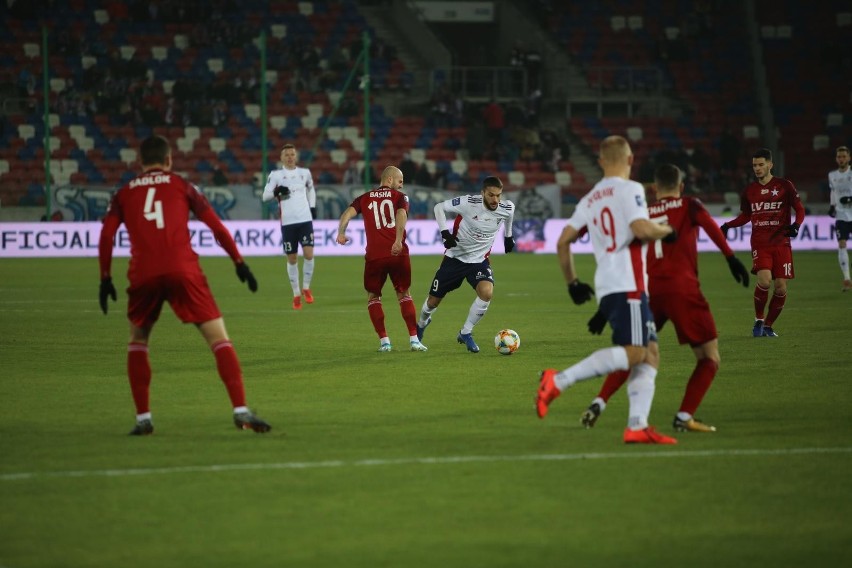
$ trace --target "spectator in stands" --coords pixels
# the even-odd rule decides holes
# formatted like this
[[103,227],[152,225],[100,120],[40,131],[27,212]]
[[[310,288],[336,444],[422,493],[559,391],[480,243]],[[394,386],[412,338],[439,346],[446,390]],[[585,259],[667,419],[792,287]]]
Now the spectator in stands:
[[410,152],[405,152],[403,155],[403,159],[398,166],[402,173],[404,180],[415,180],[416,175],[418,168],[417,163],[412,160]]
[[215,186],[227,186],[229,182],[227,176],[221,168],[221,164],[216,163],[213,170],[212,175],[212,184]]
[[489,139],[494,144],[498,143],[502,138],[505,125],[505,114],[502,107],[493,97],[483,111],[483,117],[485,121]]
[[435,184],[432,176],[428,170],[425,163],[419,166],[414,177],[414,184],[422,186],[431,187]]
[[342,182],[345,185],[356,185],[360,183],[361,176],[356,162],[350,162],[348,167],[345,171],[343,175]]
[[469,159],[474,160],[482,160],[486,149],[487,140],[487,136],[484,123],[480,120],[473,120],[466,130],[466,135],[465,146],[468,152]]

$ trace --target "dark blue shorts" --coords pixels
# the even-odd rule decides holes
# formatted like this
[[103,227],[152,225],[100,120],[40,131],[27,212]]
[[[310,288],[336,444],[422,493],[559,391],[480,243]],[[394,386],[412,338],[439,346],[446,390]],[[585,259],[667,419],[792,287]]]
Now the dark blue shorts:
[[852,222],[848,221],[837,220],[835,224],[835,229],[836,237],[838,241],[843,240],[849,240],[852,233]]
[[312,221],[307,222],[297,223],[286,225],[282,225],[282,237],[284,254],[297,254],[299,244],[303,248],[307,246],[314,247],[314,233]]
[[612,337],[613,344],[623,346],[647,346],[650,341],[657,341],[656,327],[649,303],[647,294],[625,293],[614,293],[603,297],[598,308],[607,318],[613,330]]
[[429,295],[442,298],[448,293],[458,288],[466,280],[475,290],[479,282],[486,281],[494,283],[493,275],[488,258],[480,263],[469,264],[450,257],[445,256],[432,282]]

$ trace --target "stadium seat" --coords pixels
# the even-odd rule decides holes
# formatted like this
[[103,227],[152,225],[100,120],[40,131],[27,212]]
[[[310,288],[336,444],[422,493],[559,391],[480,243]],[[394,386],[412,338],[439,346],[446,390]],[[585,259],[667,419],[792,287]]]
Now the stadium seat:
[[826,117],[826,127],[833,127],[842,126],[843,122],[843,115],[840,113],[829,113]]
[[410,153],[411,160],[418,164],[423,164],[426,159],[426,154],[425,150],[418,148],[414,148],[409,151]]
[[7,174],[10,170],[10,166],[8,160],[2,159],[0,159],[0,175]]
[[25,141],[35,137],[35,127],[29,124],[19,124],[18,129],[19,137]]
[[137,158],[137,151],[132,148],[123,148],[119,150],[120,160],[125,163],[128,167],[132,167],[136,164]]
[[818,134],[813,137],[813,150],[817,151],[827,149],[829,146],[829,136],[825,134]]
[[555,174],[555,180],[558,185],[562,187],[569,187],[572,182],[572,177],[570,172],[564,171],[557,171]]
[[124,60],[130,60],[135,53],[137,47],[130,45],[123,45],[119,47],[120,56]]
[[244,105],[245,115],[249,118],[255,121],[259,120],[260,114],[260,106],[256,104],[250,103]]
[[274,38],[279,39],[283,39],[287,34],[287,26],[283,24],[273,24],[271,27],[271,34]]
[[748,139],[759,138],[760,135],[758,126],[754,125],[744,125],[743,128],[743,138]]
[[643,17],[638,15],[634,15],[629,17],[628,18],[628,25],[629,29],[633,31],[641,29],[644,27]]
[[81,58],[81,66],[83,70],[87,70],[97,64],[97,58],[89,55],[83,55]]
[[313,2],[305,2],[303,1],[298,3],[299,13],[304,16],[311,16],[314,12],[314,7]]
[[224,61],[220,58],[211,58],[207,60],[207,67],[213,74],[218,74],[222,72],[224,68]]
[[464,176],[468,169],[468,165],[466,161],[458,160],[451,160],[450,165],[451,171],[461,176]]
[[343,128],[343,138],[350,140],[354,142],[356,140],[361,139],[359,132],[358,126],[347,126]]
[[23,46],[24,53],[26,57],[31,59],[40,57],[40,48],[39,44],[35,43],[24,43]]
[[173,38],[173,42],[175,47],[183,52],[189,45],[189,41],[186,35],[182,34],[175,34]]
[[159,62],[166,61],[168,58],[168,49],[163,46],[151,46],[150,50],[152,59]]
[[341,140],[343,137],[343,131],[342,127],[331,126],[327,128],[326,133],[328,139],[336,142]]
[[525,176],[523,172],[517,170],[513,170],[508,172],[508,181],[510,186],[520,187],[524,185],[525,181]]
[[348,159],[347,155],[347,151],[343,149],[335,149],[330,151],[331,161],[336,164],[346,164]]
[[210,138],[208,143],[211,151],[212,151],[218,155],[218,154],[226,149],[226,140],[223,138],[215,137]]
[[626,129],[626,133],[628,138],[631,142],[637,142],[643,139],[643,131],[641,127],[635,126],[631,126]]
[[66,82],[64,78],[58,77],[54,78],[51,78],[49,83],[51,92],[58,93],[64,90],[66,86]]
[[626,20],[625,16],[621,15],[617,15],[612,17],[610,21],[612,30],[617,32],[626,29]]
[[322,116],[324,112],[323,105],[319,103],[312,103],[307,105],[306,110],[308,116],[312,116],[317,117]]
[[107,10],[101,9],[95,9],[94,12],[94,18],[96,23],[100,25],[106,24],[110,21],[109,14]]

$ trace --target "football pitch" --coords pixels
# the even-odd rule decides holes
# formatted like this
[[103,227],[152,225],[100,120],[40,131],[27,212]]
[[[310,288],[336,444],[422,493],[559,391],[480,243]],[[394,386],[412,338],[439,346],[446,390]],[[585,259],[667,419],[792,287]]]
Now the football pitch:
[[[625,446],[620,439],[627,417],[627,393],[617,393],[593,430],[583,430],[578,419],[600,387],[601,379],[580,383],[555,400],[545,421],[537,418],[532,404],[541,368],[565,368],[610,341],[585,330],[595,305],[570,302],[554,255],[494,255],[495,297],[474,335],[483,351],[471,355],[455,340],[474,295],[466,286],[446,297],[425,334],[426,353],[408,352],[406,331],[389,284],[383,308],[395,351],[381,354],[366,309],[361,257],[318,257],[313,287],[316,303],[294,312],[282,257],[249,258],[260,291],[250,294],[226,258],[201,260],[242,363],[249,405],[274,427],[267,435],[236,431],[213,358],[200,335],[166,309],[151,338],[153,437],[129,437],[134,411],[126,376],[126,259],[115,259],[113,273],[119,298],[105,318],[97,305],[97,259],[0,259],[0,568],[59,567],[484,567],[623,566],[627,567],[852,566],[852,293],[842,294],[836,252],[797,252],[787,304],[775,327],[781,337],[752,339],[752,288],[736,285],[721,254],[700,254],[701,280],[719,329],[722,366],[697,416],[719,429],[715,434],[678,434],[675,447]],[[660,331],[662,361],[650,421],[667,435],[695,360],[690,348],[678,346],[673,328]],[[414,257],[412,295],[419,310],[440,258],[436,256]],[[521,349],[510,357],[495,352],[491,338],[503,327],[520,333]],[[579,256],[576,263],[584,281],[592,282],[593,257]]]

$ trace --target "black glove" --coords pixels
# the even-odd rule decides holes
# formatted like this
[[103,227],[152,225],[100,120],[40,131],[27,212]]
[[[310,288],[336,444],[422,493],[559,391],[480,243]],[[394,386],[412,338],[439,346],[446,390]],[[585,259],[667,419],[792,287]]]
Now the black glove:
[[799,230],[800,226],[798,223],[793,223],[787,228],[786,235],[787,237],[794,238],[798,235]]
[[115,288],[110,277],[106,277],[101,280],[99,291],[99,300],[100,306],[104,314],[107,314],[108,308],[107,298],[111,297],[113,301],[117,301],[117,296]]
[[839,200],[841,204],[846,205],[852,204],[852,196],[844,196],[839,198]]
[[512,252],[515,246],[515,242],[513,238],[514,237],[504,237],[504,249],[506,253],[508,253]]
[[726,240],[728,239],[728,233],[729,227],[727,223],[723,223],[720,227],[721,230]]
[[310,207],[310,211],[311,213],[312,219],[316,219],[317,217],[317,212],[316,207]]
[[290,195],[290,189],[285,186],[277,186],[273,191],[274,197],[279,198],[287,199]]
[[257,282],[255,278],[249,268],[244,262],[241,262],[236,265],[236,271],[237,275],[241,282],[247,282],[249,288],[251,292],[256,292],[258,287]]
[[446,249],[452,248],[456,246],[458,242],[456,237],[448,230],[442,230],[441,233],[443,244]]
[[588,322],[588,328],[589,332],[596,335],[600,335],[605,328],[608,321],[605,315],[599,310],[592,316],[592,317]]
[[748,287],[749,283],[749,274],[745,267],[737,257],[732,255],[726,258],[730,270],[734,278],[737,282],[742,283],[744,287]]
[[829,207],[828,214],[830,217],[835,218],[836,216],[836,209],[835,205],[832,205]]
[[668,235],[661,239],[663,242],[668,243],[672,243],[676,241],[678,236],[676,230],[672,229],[672,232]]
[[577,278],[573,282],[568,285],[568,291],[573,302],[578,305],[590,300],[594,298],[594,291],[592,287],[587,284],[580,282]]

